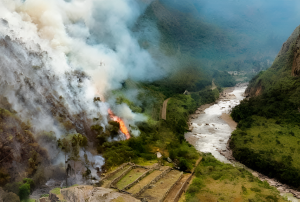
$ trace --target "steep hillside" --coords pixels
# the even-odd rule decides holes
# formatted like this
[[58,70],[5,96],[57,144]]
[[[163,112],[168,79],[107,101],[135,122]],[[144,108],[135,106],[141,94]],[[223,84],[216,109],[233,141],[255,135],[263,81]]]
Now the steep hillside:
[[300,186],[300,166],[299,168],[300,151],[299,147],[300,141],[300,99],[299,54],[300,28],[298,26],[289,39],[283,44],[282,48],[271,67],[267,70],[262,72],[252,79],[246,91],[249,98],[241,102],[241,104],[233,109],[232,114],[233,119],[238,122],[238,129],[234,131],[230,145],[233,150],[235,158],[250,167],[272,177],[274,177],[297,188]]
[[[255,32],[255,27],[256,23],[250,21],[243,16],[239,16],[238,22],[230,22],[226,21],[222,18],[216,18],[216,21],[212,21],[201,11],[202,3],[194,0],[181,1],[159,0],[155,0],[148,6],[143,15],[139,18],[134,30],[137,31],[144,30],[149,24],[159,30],[159,33],[155,39],[160,39],[158,43],[153,39],[148,38],[146,34],[140,37],[140,42],[143,47],[150,49],[154,46],[159,46],[169,56],[185,58],[189,57],[196,58],[197,62],[201,64],[206,70],[225,70],[229,71],[236,70],[240,71],[243,70],[249,72],[252,68],[256,71],[268,68],[270,63],[274,58],[274,53],[270,49],[274,48],[267,44],[261,45],[267,41]],[[262,49],[262,45],[267,51],[263,53],[259,53]]]
[[299,60],[300,56],[299,52],[300,40],[299,36],[300,32],[300,26],[295,29],[295,30],[285,43],[283,44],[281,49],[271,67],[266,71],[259,74],[249,83],[249,87],[246,90],[246,94],[251,97],[256,96],[269,92],[273,89],[278,89],[281,84],[285,90],[288,88],[290,93],[294,92],[292,88],[296,86],[294,84],[300,74],[299,71],[300,65]]

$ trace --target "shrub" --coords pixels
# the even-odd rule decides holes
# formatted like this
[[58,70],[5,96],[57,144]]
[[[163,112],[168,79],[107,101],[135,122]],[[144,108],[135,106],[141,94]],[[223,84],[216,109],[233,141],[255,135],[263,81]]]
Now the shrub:
[[23,200],[28,199],[28,198],[30,194],[30,184],[25,183],[23,184],[19,187],[19,192],[18,194],[21,200]]
[[14,193],[10,192],[5,194],[4,194],[3,198],[3,202],[20,202],[20,200],[19,196]]
[[192,182],[192,183],[189,187],[187,191],[189,193],[192,195],[193,195],[198,192],[199,192],[199,191],[203,186],[204,188],[204,184],[203,181],[199,178],[195,178]]
[[10,177],[10,176],[7,170],[3,168],[0,168],[0,186],[5,184],[9,181]]
[[246,186],[245,188],[243,184],[242,187],[241,186],[243,194],[247,194],[247,189]]

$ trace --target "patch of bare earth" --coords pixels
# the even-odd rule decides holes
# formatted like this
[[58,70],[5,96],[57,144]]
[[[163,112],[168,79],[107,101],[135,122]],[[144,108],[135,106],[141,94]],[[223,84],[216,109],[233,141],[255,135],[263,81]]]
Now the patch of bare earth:
[[237,126],[237,123],[233,120],[229,114],[223,113],[222,112],[221,119],[223,120],[229,125],[232,130],[235,130]]
[[166,114],[167,108],[167,104],[170,98],[167,99],[163,102],[162,115],[161,114],[162,119],[166,120]]

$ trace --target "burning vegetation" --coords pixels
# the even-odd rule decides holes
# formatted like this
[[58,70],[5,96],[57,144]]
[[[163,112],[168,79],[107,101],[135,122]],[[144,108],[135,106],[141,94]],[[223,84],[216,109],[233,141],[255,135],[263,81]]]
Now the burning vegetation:
[[120,130],[126,137],[126,139],[129,139],[130,137],[130,135],[126,126],[123,120],[119,117],[114,114],[111,109],[108,109],[108,112],[110,117],[113,121],[118,122],[120,126]]

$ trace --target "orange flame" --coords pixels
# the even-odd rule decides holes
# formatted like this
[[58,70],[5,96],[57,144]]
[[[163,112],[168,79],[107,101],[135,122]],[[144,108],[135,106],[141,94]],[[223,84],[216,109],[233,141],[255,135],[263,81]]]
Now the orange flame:
[[117,122],[119,123],[121,132],[126,136],[126,139],[129,139],[130,137],[130,135],[126,126],[123,120],[119,117],[114,114],[111,109],[108,109],[108,111],[109,115],[112,120]]

